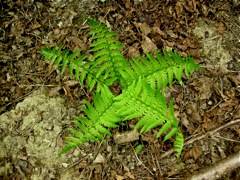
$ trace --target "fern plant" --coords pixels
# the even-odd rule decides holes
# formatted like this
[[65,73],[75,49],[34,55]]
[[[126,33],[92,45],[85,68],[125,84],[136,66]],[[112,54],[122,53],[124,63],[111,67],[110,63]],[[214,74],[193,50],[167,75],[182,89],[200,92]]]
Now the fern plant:
[[[54,62],[57,69],[61,64],[61,74],[68,67],[72,76],[74,75],[77,80],[82,84],[86,83],[91,90],[96,89],[93,101],[93,106],[89,101],[85,101],[86,107],[82,109],[85,113],[87,117],[82,117],[76,116],[74,122],[78,129],[68,128],[74,136],[66,137],[66,145],[60,154],[65,153],[73,148],[89,141],[95,141],[104,140],[105,135],[112,135],[109,129],[118,127],[119,123],[135,118],[139,119],[135,127],[136,131],[140,129],[140,133],[144,133],[156,127],[160,127],[156,138],[165,135],[163,142],[175,136],[174,148],[179,159],[183,146],[184,139],[178,125],[178,121],[174,116],[173,99],[169,104],[164,96],[164,91],[168,85],[172,85],[175,77],[181,85],[183,73],[188,78],[193,71],[201,69],[193,60],[189,55],[184,59],[174,52],[168,52],[163,49],[163,57],[157,52],[154,56],[146,52],[145,57],[141,56],[137,59],[133,59],[129,61],[126,60],[121,52],[122,46],[120,42],[113,36],[117,33],[111,31],[102,24],[92,19],[88,19],[92,43],[88,55],[82,55],[80,50],[76,51],[69,55],[69,50],[62,51],[62,47],[56,48],[43,48],[41,52],[44,56],[46,60],[50,60],[51,66]],[[115,82],[120,84],[122,88],[122,93],[115,97],[111,92],[109,88]]]

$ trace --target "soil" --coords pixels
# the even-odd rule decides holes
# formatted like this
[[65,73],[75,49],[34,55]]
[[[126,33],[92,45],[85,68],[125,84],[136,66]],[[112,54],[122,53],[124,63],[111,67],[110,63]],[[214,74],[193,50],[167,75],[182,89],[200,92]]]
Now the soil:
[[[211,168],[214,164],[227,157],[240,151],[240,48],[240,1],[188,0],[156,0],[107,0],[102,3],[96,0],[56,0],[38,1],[2,0],[0,4],[0,140],[0,179],[7,179],[114,179],[118,180],[129,179],[183,179],[194,174],[207,167]],[[181,157],[181,161],[177,161],[176,154],[170,152],[174,143],[170,140],[164,143],[161,138],[155,139],[157,128],[145,134],[141,135],[132,131],[132,122],[111,131],[115,138],[106,137],[106,141],[97,143],[90,142],[59,157],[58,154],[64,146],[64,138],[70,134],[67,128],[74,127],[73,120],[75,115],[83,115],[80,107],[84,105],[84,100],[92,101],[93,95],[86,86],[82,86],[66,72],[62,75],[59,70],[55,70],[40,54],[41,48],[62,45],[63,49],[87,51],[90,44],[88,32],[87,17],[100,21],[118,33],[117,37],[124,46],[123,54],[128,60],[146,51],[153,53],[156,48],[160,53],[162,48],[176,51],[182,56],[189,54],[200,66],[204,67],[204,71],[194,72],[190,79],[184,79],[184,83],[181,87],[176,81],[167,91],[166,95],[175,99],[175,112],[186,141]],[[227,173],[218,179],[240,179],[239,165],[233,171]],[[142,144],[143,149],[137,153],[135,147]]]

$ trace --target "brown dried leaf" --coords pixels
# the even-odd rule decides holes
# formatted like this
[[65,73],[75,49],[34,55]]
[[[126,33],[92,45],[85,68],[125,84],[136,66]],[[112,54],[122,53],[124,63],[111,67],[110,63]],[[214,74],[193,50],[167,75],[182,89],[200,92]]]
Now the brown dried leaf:
[[177,45],[178,48],[184,51],[189,47],[186,45]]
[[176,5],[175,6],[177,16],[179,19],[182,15],[183,9],[182,5],[180,1],[177,1]]
[[164,38],[167,38],[167,36],[165,32],[161,31],[159,27],[156,26],[152,28],[152,33],[158,34]]
[[156,136],[157,132],[155,133],[156,132],[152,133],[150,131],[148,132],[147,132],[141,135],[141,139],[144,141],[151,143],[154,143],[156,139]]
[[56,86],[58,87],[51,88],[49,92],[48,91],[48,96],[51,97],[57,97],[55,96],[59,95],[59,91],[63,88],[60,86]]
[[200,129],[201,128],[203,129],[199,132],[205,131],[209,131],[216,128],[219,124],[215,121],[212,120],[212,118],[210,118],[210,114],[206,113],[205,113],[203,117],[203,122],[205,122],[201,125]]
[[236,75],[238,76],[231,75],[227,75],[227,78],[232,82],[236,85],[234,86],[239,86],[240,84],[240,74]]
[[69,96],[73,101],[73,95],[72,95],[70,87],[66,84],[63,86],[63,89],[65,93],[65,95]]
[[125,5],[126,9],[129,9],[131,7],[131,3],[130,0],[126,0]]
[[75,86],[79,84],[79,81],[73,80],[69,80],[63,83],[65,84],[70,87],[71,87]]
[[34,22],[30,24],[29,28],[33,30],[33,29],[37,29],[37,28],[41,27],[41,25],[38,21],[34,20]]
[[192,57],[200,57],[201,53],[202,50],[200,49],[191,49],[190,48],[189,53]]
[[140,30],[144,35],[148,35],[151,31],[151,29],[148,24],[144,22],[145,23],[140,23],[134,22],[134,25],[139,28],[140,28]]
[[205,4],[201,4],[201,9],[205,17],[208,15],[209,11],[209,10]]
[[124,180],[125,178],[124,177],[120,175],[116,175],[116,180]]
[[172,47],[176,45],[176,43],[174,42],[165,41],[165,44],[166,42],[167,46]]
[[177,37],[178,39],[178,35],[176,35],[172,30],[166,30],[167,34],[171,37],[176,39]]
[[201,147],[197,146],[193,147],[190,151],[192,152],[190,152],[191,156],[194,158],[195,162],[202,153],[202,151]]
[[189,120],[187,117],[186,113],[183,113],[181,118],[181,122],[187,129],[190,133],[194,132],[196,129],[192,122],[190,121]]
[[151,32],[149,36],[158,47],[159,49],[159,47],[163,47],[164,43],[164,41],[159,34],[152,33]]
[[77,49],[86,50],[86,46],[85,43],[76,36],[71,36],[70,39],[76,46],[75,46],[74,50],[79,50]]
[[123,175],[126,176],[131,179],[135,179],[134,175],[130,172],[127,172]]
[[186,106],[186,111],[189,116],[191,120],[196,121],[200,123],[202,122],[202,118],[200,114],[196,104],[192,103],[188,103]]
[[225,30],[225,26],[224,23],[220,22],[218,26],[218,32],[221,34],[223,34]]
[[151,39],[145,35],[143,37],[144,41],[143,39],[142,44],[141,46],[145,53],[146,52],[154,53],[157,48],[157,46],[153,43]]
[[138,48],[134,47],[134,44],[132,47],[131,45],[128,49],[128,56],[132,58],[137,58],[139,53],[139,52]]
[[201,100],[208,99],[212,96],[213,90],[213,83],[211,79],[209,78],[200,78],[196,80],[190,85],[194,86],[194,89],[198,91],[200,96],[199,99]]

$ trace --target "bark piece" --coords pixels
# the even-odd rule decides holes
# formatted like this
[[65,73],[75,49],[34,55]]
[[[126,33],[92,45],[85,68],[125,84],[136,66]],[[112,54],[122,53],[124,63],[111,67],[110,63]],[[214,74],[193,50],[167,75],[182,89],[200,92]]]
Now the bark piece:
[[238,151],[238,152],[232,155],[231,155],[224,159],[216,163],[201,170],[200,171],[200,172],[191,176],[184,178],[182,179],[191,180],[206,180],[210,179],[213,180],[218,179],[223,176],[228,174],[235,169],[240,167],[240,151]]

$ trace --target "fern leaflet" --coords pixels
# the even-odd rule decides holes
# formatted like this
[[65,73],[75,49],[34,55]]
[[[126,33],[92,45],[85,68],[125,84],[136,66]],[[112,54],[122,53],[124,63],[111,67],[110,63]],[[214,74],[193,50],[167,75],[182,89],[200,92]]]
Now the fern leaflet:
[[200,70],[201,68],[196,64],[195,63],[189,55],[188,55],[186,59],[184,61],[176,52],[172,52],[168,53],[164,50],[163,49],[164,57],[162,56],[157,52],[156,53],[156,58],[151,55],[152,54],[146,53],[146,57],[140,56],[139,55],[139,59],[134,59],[130,61],[132,69],[132,71],[128,69],[126,69],[123,73],[122,71],[122,75],[126,81],[126,84],[129,85],[134,81],[135,81],[141,76],[142,76],[148,80],[146,81],[150,84],[151,88],[156,89],[166,88],[168,84],[172,85],[174,77],[176,77],[176,78],[181,85],[182,83],[182,76],[184,71],[187,78],[188,76],[189,78],[189,74],[196,70]]
[[88,118],[75,116],[76,121],[74,122],[78,128],[78,130],[72,129],[74,128],[69,128],[69,130],[76,136],[74,137],[66,137],[66,145],[65,147],[60,154],[64,153],[75,147],[87,142],[87,140],[90,140],[96,142],[100,140],[104,140],[104,135],[108,135],[111,136],[111,135],[110,131],[106,128],[115,128],[117,127],[116,123],[120,122],[121,120],[117,115],[114,108],[114,103],[113,99],[114,97],[108,88],[106,86],[102,89],[101,93],[96,93],[94,97],[94,106],[92,105],[87,100],[85,103],[87,107],[81,109],[86,113],[87,117]]
[[79,50],[74,52],[70,55],[68,57],[69,50],[65,50],[64,52],[61,51],[62,47],[61,46],[58,48],[54,47],[53,49],[49,48],[42,48],[41,52],[44,56],[46,60],[50,60],[50,64],[51,66],[54,62],[56,64],[54,68],[58,68],[62,63],[61,73],[64,73],[68,64],[69,68],[70,74],[72,76],[74,75],[77,81],[78,79],[83,86],[84,80],[86,80],[87,84],[90,88],[91,91],[93,89],[96,84],[97,86],[97,93],[101,90],[103,86],[109,86],[117,79],[113,77],[108,79],[105,77],[96,75],[96,71],[93,67],[92,62],[86,62],[86,60],[89,56],[90,55],[85,55],[78,57],[81,51]]
[[[164,95],[158,92],[156,93],[145,80],[140,78],[135,84],[135,82],[131,85],[120,95],[113,99],[117,101],[117,105],[116,109],[118,109],[117,113],[124,119],[141,118],[135,126],[135,130],[141,128],[140,132],[143,133],[148,131],[166,122],[169,122],[169,128],[164,129],[163,133],[173,126],[175,127],[175,122],[169,120],[174,119],[174,115],[168,112],[168,105],[165,98],[164,99]],[[173,108],[173,103],[170,103],[171,108]]]
[[129,68],[128,64],[126,60],[123,56],[120,50],[123,48],[123,47],[120,42],[113,37],[116,33],[117,32],[109,32],[109,28],[104,28],[106,27],[102,24],[94,20],[90,19],[88,19],[88,20],[90,26],[90,30],[89,34],[91,34],[92,35],[91,40],[95,40],[91,45],[91,47],[90,52],[94,54],[91,58],[91,61],[94,62],[94,67],[96,67],[97,75],[97,77],[101,76],[113,78],[118,82],[120,82],[122,78],[121,73],[125,68]]

